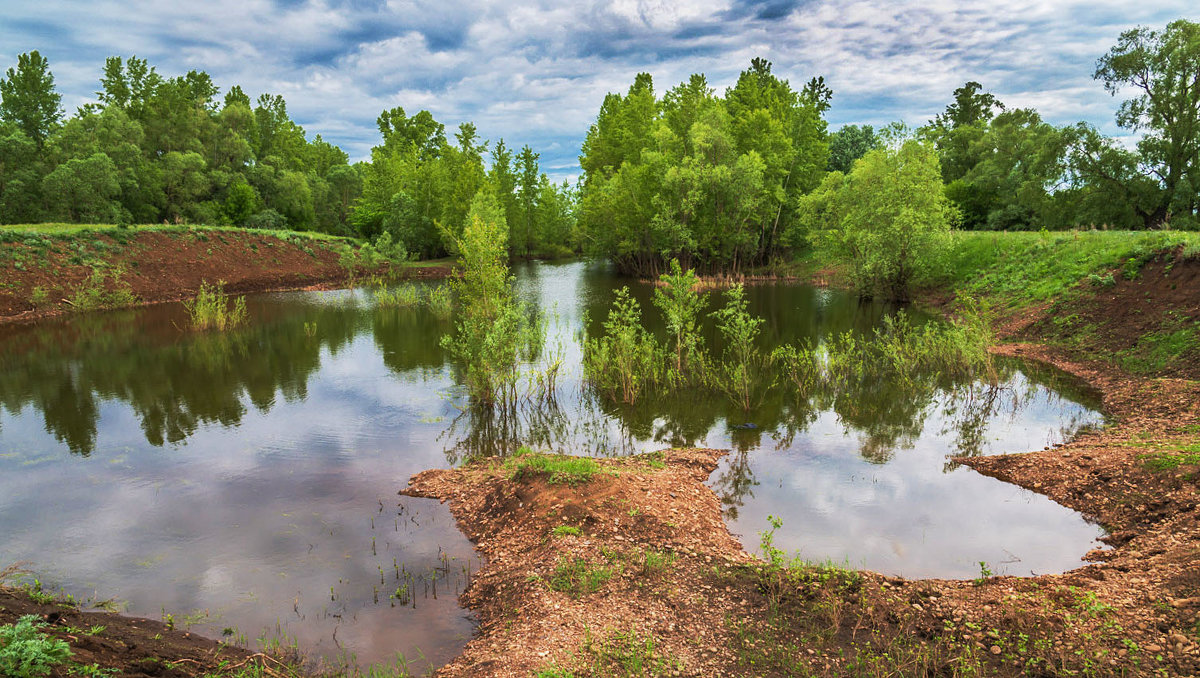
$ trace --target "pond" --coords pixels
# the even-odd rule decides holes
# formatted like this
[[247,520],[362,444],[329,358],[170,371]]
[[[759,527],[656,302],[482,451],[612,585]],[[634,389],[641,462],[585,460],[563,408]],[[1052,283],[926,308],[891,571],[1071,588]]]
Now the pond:
[[[832,561],[907,576],[974,577],[983,561],[997,574],[1055,573],[1076,567],[1102,531],[1044,497],[955,466],[950,456],[1022,451],[1065,441],[1081,428],[1102,422],[1096,399],[1056,372],[1011,361],[1000,362],[997,383],[948,383],[914,389],[880,383],[828,398],[801,401],[777,389],[748,413],[718,396],[694,393],[618,406],[591,395],[580,378],[581,337],[597,332],[618,287],[630,284],[651,326],[659,322],[649,286],[616,279],[604,265],[575,262],[518,266],[517,291],[547,318],[548,336],[542,359],[561,355],[565,367],[553,402],[523,401],[517,408],[485,416],[469,407],[438,340],[452,325],[421,308],[375,308],[368,289],[252,296],[249,327],[225,334],[188,333],[178,304],[0,328],[0,565],[27,560],[44,583],[82,599],[119,601],[126,611],[254,645],[257,638],[290,642],[328,658],[351,657],[365,665],[403,654],[415,669],[448,662],[469,638],[475,624],[455,599],[482,565],[442,504],[396,496],[411,474],[522,446],[577,454],[618,455],[684,445],[732,449],[709,483],[721,498],[731,528],[753,552],[770,514],[783,519],[775,543],[811,561]],[[764,345],[849,331],[867,333],[895,309],[832,290],[783,285],[749,287],[751,311],[765,318]]]

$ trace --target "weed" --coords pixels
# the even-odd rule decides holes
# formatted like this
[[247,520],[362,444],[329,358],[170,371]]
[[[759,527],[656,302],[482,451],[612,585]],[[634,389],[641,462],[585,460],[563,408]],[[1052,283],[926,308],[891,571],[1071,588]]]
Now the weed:
[[48,675],[54,667],[65,662],[72,654],[68,645],[62,640],[51,638],[39,631],[47,625],[33,615],[24,615],[14,625],[0,626],[0,675],[15,678],[35,678]]
[[190,317],[193,328],[203,330],[211,328],[223,331],[246,322],[248,315],[244,296],[238,297],[231,303],[224,291],[224,282],[220,280],[214,288],[206,282],[202,282],[196,297],[191,301],[182,302]]
[[1138,456],[1144,468],[1153,472],[1162,472],[1173,471],[1183,465],[1194,466],[1200,465],[1200,443],[1184,447],[1185,450],[1191,450],[1179,454],[1163,451]]
[[713,385],[727,395],[745,411],[750,410],[756,394],[766,378],[770,365],[770,356],[762,354],[755,342],[765,320],[750,315],[743,285],[737,284],[726,292],[727,303],[725,307],[711,314],[716,320],[717,327],[727,343],[723,359],[714,366],[712,378]]
[[589,481],[599,470],[599,466],[594,459],[557,454],[545,454],[532,452],[529,448],[522,447],[504,463],[510,471],[512,479],[519,480],[527,475],[546,475],[549,483],[554,484],[564,483],[574,485]]
[[614,575],[613,569],[592,563],[581,557],[570,558],[560,557],[548,581],[549,586],[553,590],[565,593],[572,597],[576,598],[596,592]]
[[662,575],[677,562],[677,555],[673,552],[669,551],[647,550],[642,555],[642,566],[641,571],[643,575],[651,576]]
[[629,289],[625,287],[617,291],[613,306],[604,325],[605,332],[602,336],[587,341],[584,346],[583,367],[586,378],[609,398],[627,403],[635,403],[646,389],[662,384],[665,377],[663,368],[665,353],[652,334],[645,330],[641,323],[641,313],[639,303],[630,296]]
[[972,580],[973,584],[976,586],[983,586],[994,574],[986,561],[978,561],[980,569],[980,576]]
[[417,306],[420,301],[420,296],[419,291],[414,285],[403,285],[388,289],[379,289],[375,291],[374,296],[377,305],[383,307],[408,308]]
[[[109,277],[101,269],[95,268],[87,278],[73,289],[73,293],[66,301],[75,311],[86,311],[116,308],[133,305],[137,300],[128,284],[122,281],[123,270],[119,268],[113,270]],[[105,279],[110,277],[112,282],[106,286]]]
[[599,677],[620,676],[656,676],[669,675],[683,668],[679,661],[659,649],[652,634],[643,635],[632,627],[626,631],[612,631],[600,640],[591,635],[590,630],[586,632],[582,651],[591,657],[591,675]]
[[47,305],[49,301],[49,295],[46,289],[40,286],[36,286],[31,290],[30,297],[30,303],[36,308],[41,308]]
[[552,531],[552,534],[557,537],[572,536],[577,536],[581,535],[581,531],[578,527],[567,525],[556,526]]

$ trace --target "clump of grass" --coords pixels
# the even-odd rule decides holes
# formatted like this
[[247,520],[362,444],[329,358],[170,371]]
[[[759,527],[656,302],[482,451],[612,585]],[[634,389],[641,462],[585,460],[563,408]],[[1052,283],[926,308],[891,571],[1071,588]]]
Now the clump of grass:
[[87,278],[73,289],[72,295],[65,301],[76,311],[86,311],[117,308],[133,305],[138,301],[128,284],[122,280],[124,269],[116,268],[108,275],[101,269],[95,268]]
[[1143,467],[1152,472],[1164,472],[1173,471],[1182,466],[1200,466],[1200,443],[1183,447],[1178,453],[1165,451],[1157,452],[1140,456]]
[[30,303],[36,308],[41,308],[47,305],[49,301],[49,294],[45,288],[41,286],[36,286],[31,290],[30,297]]
[[681,662],[658,648],[653,634],[642,634],[632,627],[625,631],[614,631],[599,639],[593,636],[590,631],[586,633],[582,651],[591,656],[591,676],[653,676],[672,675],[682,668]]
[[430,289],[425,298],[425,304],[434,315],[440,318],[448,318],[452,314],[453,306],[451,289],[445,285],[439,285]]
[[581,557],[568,558],[560,557],[548,581],[549,586],[553,590],[565,593],[576,598],[594,593],[604,586],[613,576],[613,569],[599,564],[594,564]]
[[646,576],[654,576],[663,574],[677,562],[677,556],[674,552],[655,550],[651,549],[646,551],[642,555],[642,562],[641,573]]
[[24,615],[13,625],[0,626],[0,675],[15,678],[38,678],[49,675],[53,668],[67,661],[72,654],[67,643],[61,640],[49,637],[39,630],[47,626],[34,615]]
[[182,302],[190,317],[192,327],[198,330],[215,329],[222,331],[235,327],[246,322],[248,316],[245,297],[241,296],[231,301],[224,291],[224,282],[220,280],[215,287],[203,281],[194,300]]
[[421,300],[419,291],[414,285],[401,285],[390,289],[383,288],[375,290],[374,297],[377,305],[381,307],[410,308],[417,306]]
[[573,536],[577,536],[581,535],[581,531],[578,527],[567,525],[561,525],[556,527],[552,530],[552,534],[557,537]]
[[590,480],[601,469],[595,460],[585,457],[579,457],[557,454],[548,454],[536,453],[526,447],[521,447],[505,463],[513,479],[519,480],[529,475],[544,475],[551,484],[565,483],[573,486]]

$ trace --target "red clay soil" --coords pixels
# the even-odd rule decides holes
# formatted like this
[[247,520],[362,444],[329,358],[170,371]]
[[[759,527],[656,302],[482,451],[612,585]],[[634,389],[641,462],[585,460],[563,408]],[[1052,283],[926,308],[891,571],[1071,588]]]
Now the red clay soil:
[[0,587],[0,625],[14,624],[21,616],[33,615],[47,625],[40,632],[68,643],[72,653],[69,661],[54,668],[50,675],[57,678],[72,675],[88,675],[79,672],[79,666],[95,666],[117,672],[104,674],[134,677],[179,678],[201,675],[258,662],[269,667],[280,665],[275,660],[177,629],[170,628],[162,622],[125,616],[106,612],[84,612],[65,604],[35,602],[23,591]]
[[[142,304],[181,300],[194,296],[201,283],[225,282],[226,293],[243,293],[328,287],[346,284],[348,272],[339,263],[338,243],[297,237],[289,240],[267,233],[209,230],[172,232],[153,231],[131,232],[119,242],[110,234],[97,234],[72,240],[55,239],[51,248],[40,252],[22,242],[0,244],[0,290],[0,322],[29,320],[70,311],[69,304],[62,301],[92,274],[92,264],[102,260],[106,270],[122,269],[121,279]],[[450,273],[448,266],[417,266],[401,269],[400,278],[442,278]],[[47,301],[37,306],[32,300],[35,287],[47,292]]]

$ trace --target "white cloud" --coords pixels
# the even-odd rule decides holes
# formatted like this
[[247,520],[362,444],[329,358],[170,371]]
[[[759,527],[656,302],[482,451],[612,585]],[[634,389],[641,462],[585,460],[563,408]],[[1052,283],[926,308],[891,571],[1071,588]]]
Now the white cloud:
[[191,69],[206,69],[223,89],[238,83],[249,93],[283,93],[292,114],[306,129],[344,147],[355,158],[364,158],[377,139],[374,119],[383,108],[428,109],[452,131],[462,120],[472,120],[487,139],[505,138],[512,147],[530,143],[559,177],[570,173],[580,143],[606,92],[625,90],[639,70],[652,73],[660,93],[694,72],[704,72],[718,89],[731,84],[754,55],[772,59],[777,73],[798,85],[821,74],[835,91],[831,123],[906,121],[919,124],[946,106],[954,88],[973,78],[1011,106],[1035,106],[1053,123],[1089,120],[1112,134],[1115,102],[1090,76],[1096,61],[1124,30],[1140,23],[1158,27],[1188,11],[1190,4],[1174,0],[1137,6],[1115,0],[1055,2],[999,0],[985,4],[936,0],[908,3],[874,0],[798,2],[721,1],[686,3],[646,0],[509,3],[459,0],[317,1],[223,0],[188,4],[141,1],[134,3],[7,3],[0,31],[0,68],[11,64],[17,53],[37,48],[49,57],[68,110],[93,97],[104,56],[138,54],[170,76]]

